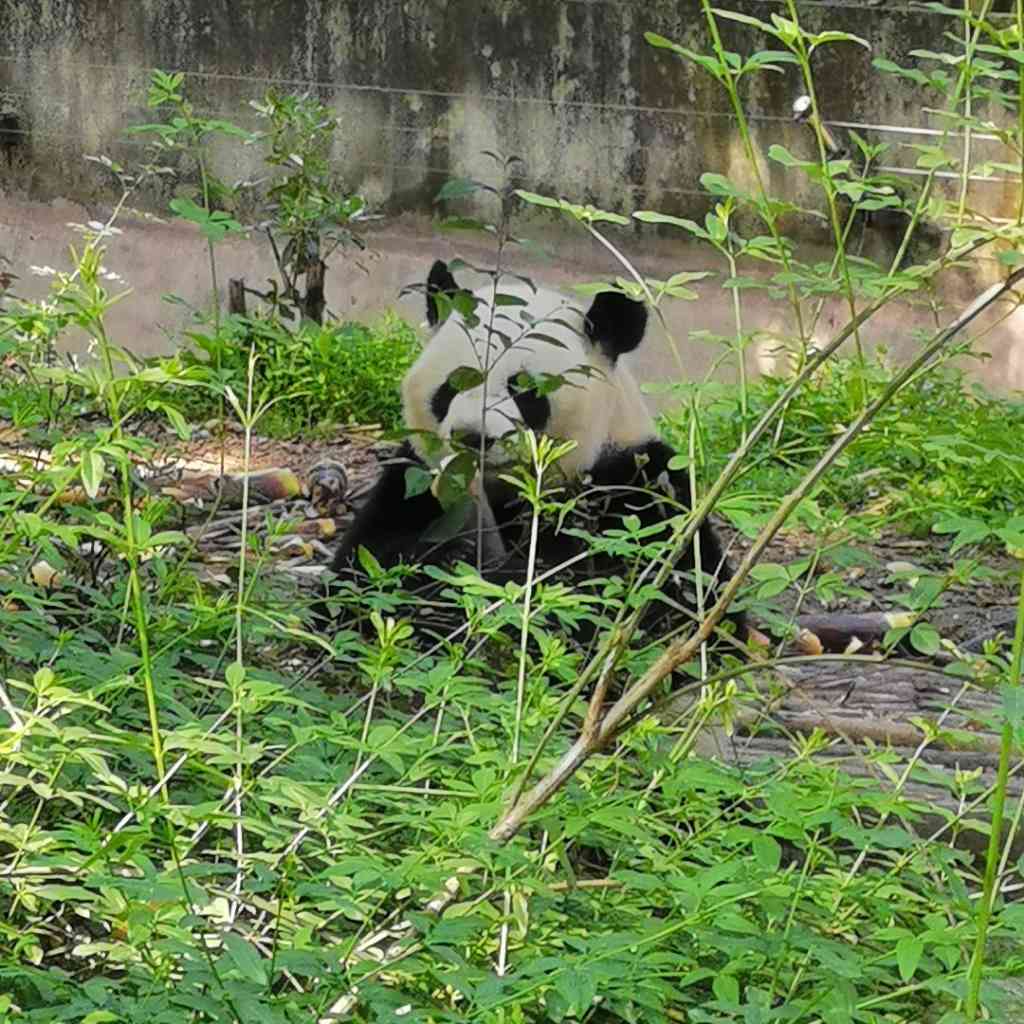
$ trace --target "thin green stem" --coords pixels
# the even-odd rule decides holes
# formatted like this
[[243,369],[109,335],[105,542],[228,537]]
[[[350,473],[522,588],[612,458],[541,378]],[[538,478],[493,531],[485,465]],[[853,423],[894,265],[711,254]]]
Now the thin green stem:
[[[235,709],[235,762],[233,776],[234,799],[233,804],[236,863],[236,871],[234,887],[236,898],[241,894],[244,865],[244,834],[242,814],[244,717],[240,688],[244,663],[243,613],[246,605],[246,578],[248,547],[248,526],[250,506],[249,478],[251,459],[252,429],[256,418],[253,407],[253,388],[256,358],[255,347],[251,345],[248,364],[244,432],[241,533],[235,608],[235,664],[239,674],[230,682]],[[240,905],[236,901],[231,904],[230,914],[233,921]]]
[[[1018,65],[1016,69],[1018,86],[1017,107],[1017,137],[1016,142],[1019,149],[1021,166],[1020,171],[1020,179],[1024,185],[1024,67]],[[1015,45],[1018,51],[1024,44],[1024,0],[1016,0],[1015,6],[1016,24],[1016,32]],[[1017,225],[1024,223],[1024,186],[1018,189]]]
[[[980,1002],[980,991],[988,931],[997,887],[998,871],[1003,835],[1003,823],[1011,754],[1014,743],[1014,723],[1008,714],[1002,730],[999,760],[993,802],[992,816],[981,898],[977,908],[977,931],[975,945],[967,975],[967,994],[964,1013],[969,1024],[977,1019]],[[1007,686],[1018,690],[1021,683],[1021,671],[1024,658],[1024,565],[1020,577],[1015,633]]]
[[[130,486],[126,472],[123,481],[127,494],[126,526],[128,534],[129,556],[130,563],[129,580],[138,639],[145,697],[150,728],[152,753],[157,776],[161,781],[166,775],[165,762],[149,645],[147,617],[137,565],[137,557],[130,499]],[[166,783],[162,783],[160,791],[163,800],[166,804],[169,800]]]
[[721,81],[728,95],[748,163],[756,180],[759,197],[758,210],[774,241],[776,251],[786,273],[789,301],[794,313],[802,352],[806,351],[807,340],[801,303],[793,278],[792,269],[784,241],[778,229],[776,217],[771,208],[770,201],[760,168],[747,120],[725,52],[714,11],[709,0],[701,0],[701,6],[710,30],[714,51],[724,72]]
[[[918,225],[923,216],[931,195],[939,167],[931,167],[928,172],[903,238],[890,266],[890,275],[896,273],[902,263]],[[982,0],[982,7],[973,33],[969,35],[964,60],[960,62],[960,68],[956,84],[947,104],[947,110],[955,112],[966,87],[969,91],[970,67],[981,30],[981,24],[987,16],[993,0]],[[941,146],[945,143],[950,131],[948,123],[943,130]],[[967,170],[961,166],[961,174],[965,174]]]
[[965,215],[970,173],[970,162],[972,143],[972,82],[971,59],[973,52],[970,18],[972,11],[972,0],[963,0],[963,9],[965,16],[963,26],[964,36],[965,58],[963,72],[966,77],[966,90],[964,98],[964,129],[960,176],[960,184],[956,220],[956,225],[961,227]]
[[535,501],[532,511],[527,571],[523,594],[523,606],[520,635],[516,691],[515,720],[511,759],[513,767],[518,763],[520,755],[521,734],[524,702],[529,625],[535,576],[543,477],[545,466],[543,457],[538,452],[538,440],[531,431],[529,435],[534,458],[535,480]]
[[[214,335],[217,340],[215,351],[216,366],[218,381],[222,380],[221,310],[219,295],[219,282],[213,241],[207,237],[207,251],[212,291],[214,326]],[[209,182],[202,150],[201,139],[197,136],[194,140],[193,145],[200,172],[204,207],[208,216],[211,212]],[[226,408],[222,390],[218,398],[219,441],[220,455],[220,474],[224,476],[226,457]]]
[[[742,310],[738,285],[733,285],[730,289],[732,301],[735,335],[735,349],[739,382],[741,422],[741,443],[746,441],[748,409],[748,388],[745,361]],[[730,237],[724,252],[729,266],[730,280],[735,281],[738,275],[738,270]]]
[[[130,465],[125,451],[119,451],[121,493],[126,543],[126,556],[129,566],[128,589],[134,615],[150,732],[152,752],[157,778],[163,780],[165,776],[165,763],[149,640],[146,610],[138,569],[139,561],[132,494]],[[103,324],[100,320],[95,326],[94,332],[107,378],[105,382],[108,412],[112,424],[111,437],[116,446],[122,439],[122,427],[120,411],[120,393],[115,376],[110,342]],[[170,801],[165,782],[159,788],[164,803]]]
[[[814,129],[822,172],[822,180],[828,208],[831,228],[836,246],[836,257],[851,320],[857,319],[856,299],[846,254],[844,226],[841,222],[837,201],[837,190],[829,169],[830,155],[827,147],[820,114],[813,75],[810,64],[810,57],[799,21],[799,14],[794,0],[786,0],[787,10],[797,30],[791,50],[799,62],[806,91],[811,103],[811,113],[810,122]],[[859,393],[859,407],[863,408],[867,400],[867,387],[864,375],[864,354],[859,328],[853,334],[857,356],[857,381]]]

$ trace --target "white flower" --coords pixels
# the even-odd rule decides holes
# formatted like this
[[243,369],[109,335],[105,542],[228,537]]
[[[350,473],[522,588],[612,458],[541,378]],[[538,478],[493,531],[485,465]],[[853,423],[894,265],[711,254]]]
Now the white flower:
[[121,229],[94,220],[85,224],[74,222],[67,222],[66,226],[84,235],[94,234],[97,240],[109,236],[118,235],[122,234]]
[[53,276],[57,274],[56,270],[48,265],[43,266],[31,265],[29,268],[32,273],[38,276]]

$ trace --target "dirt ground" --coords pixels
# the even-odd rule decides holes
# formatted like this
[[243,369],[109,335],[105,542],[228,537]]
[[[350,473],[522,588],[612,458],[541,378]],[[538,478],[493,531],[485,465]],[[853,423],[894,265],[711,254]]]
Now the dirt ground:
[[[104,264],[122,276],[131,293],[110,310],[106,322],[109,335],[141,357],[172,352],[185,331],[193,329],[190,309],[208,309],[211,303],[206,244],[193,225],[178,219],[169,224],[126,214],[118,223],[124,233],[112,242]],[[392,307],[414,325],[424,317],[421,295],[400,296],[406,285],[423,280],[432,260],[459,256],[478,267],[494,265],[493,244],[466,232],[445,232],[430,218],[403,214],[366,225],[367,252],[357,259],[333,258],[327,271],[326,292],[330,311],[340,319],[369,319]],[[677,235],[661,239],[646,231],[642,237],[614,234],[616,244],[642,272],[661,281],[680,271],[716,273],[700,286],[700,302],[673,301],[659,306],[668,323],[683,367],[661,330],[650,330],[645,344],[625,358],[641,382],[702,379],[716,365],[715,376],[733,377],[732,360],[721,361],[721,349],[690,336],[696,329],[731,338],[735,330],[731,295],[720,285],[729,272],[706,248]],[[66,202],[33,203],[1,195],[0,254],[11,260],[10,270],[19,275],[15,294],[30,300],[44,298],[52,279],[31,273],[31,265],[65,268],[70,222],[85,222],[110,213],[104,209],[82,208]],[[577,284],[621,276],[622,268],[587,233],[567,231],[537,221],[530,223],[527,235],[548,250],[516,248],[506,253],[506,268],[547,286],[567,291]],[[1024,309],[1000,308],[978,326],[978,350],[991,358],[962,360],[964,372],[998,394],[1024,387],[1024,348],[1016,343],[1024,328]],[[747,374],[778,372],[789,363],[777,340],[794,334],[790,315],[766,291],[744,291],[744,330],[756,336],[747,349]],[[918,351],[915,331],[932,328],[934,315],[929,302],[913,295],[887,305],[861,328],[860,336],[867,352],[883,344],[894,364],[901,364]],[[262,238],[223,240],[217,248],[221,279],[243,278],[255,286],[276,274],[271,251]],[[989,283],[990,265],[982,260],[975,272],[951,271],[940,284],[944,321],[952,319]],[[811,344],[822,346],[846,320],[845,298],[827,296]],[[86,338],[72,331],[61,342],[62,349],[82,354]],[[466,270],[458,278],[466,287],[478,287],[484,279]],[[831,252],[810,247],[805,254],[810,262],[831,258]],[[771,268],[753,261],[745,272],[755,278]],[[177,295],[184,303],[168,304],[162,297]]]

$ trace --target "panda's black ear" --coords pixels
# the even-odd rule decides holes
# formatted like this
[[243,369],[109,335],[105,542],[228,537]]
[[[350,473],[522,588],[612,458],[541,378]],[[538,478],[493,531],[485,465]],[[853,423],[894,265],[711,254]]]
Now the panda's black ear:
[[599,346],[610,361],[614,362],[620,355],[635,350],[642,340],[645,332],[648,316],[644,303],[633,300],[618,292],[609,291],[597,294],[585,318],[584,327],[587,337],[595,344]]
[[427,320],[431,327],[436,327],[441,318],[441,312],[438,304],[435,299],[435,295],[444,294],[452,297],[460,290],[446,263],[441,260],[436,260],[432,266],[428,275],[426,289]]

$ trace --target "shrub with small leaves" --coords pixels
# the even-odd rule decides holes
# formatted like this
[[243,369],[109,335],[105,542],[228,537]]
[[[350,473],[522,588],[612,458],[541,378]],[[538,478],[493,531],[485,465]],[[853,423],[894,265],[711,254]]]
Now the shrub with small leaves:
[[[220,381],[243,395],[251,347],[256,351],[254,390],[257,397],[288,397],[271,407],[260,423],[260,430],[272,436],[289,437],[315,429],[328,429],[341,425],[376,424],[388,430],[399,430],[402,420],[400,381],[418,354],[420,345],[414,330],[395,313],[387,313],[369,326],[357,322],[320,326],[308,322],[292,332],[273,320],[230,317],[224,322],[220,334],[195,331],[188,336],[199,352],[186,355],[188,362],[202,364],[212,375],[220,365]],[[214,412],[214,399],[186,395],[191,415],[198,418]]]

